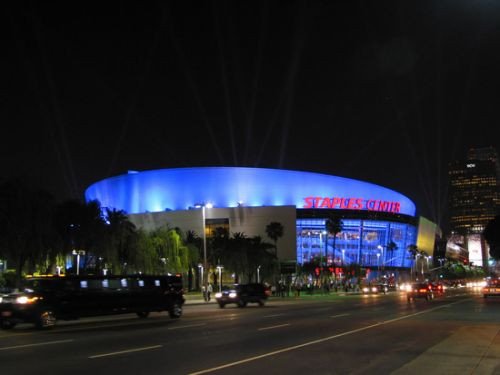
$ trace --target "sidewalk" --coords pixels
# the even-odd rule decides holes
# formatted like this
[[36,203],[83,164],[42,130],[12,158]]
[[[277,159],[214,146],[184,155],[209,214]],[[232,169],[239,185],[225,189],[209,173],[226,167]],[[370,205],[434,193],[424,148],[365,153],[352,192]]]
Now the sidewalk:
[[[299,300],[303,301],[312,300],[333,298],[338,297],[342,297],[356,295],[361,295],[361,292],[353,292],[337,291],[339,292],[322,293],[318,293],[310,294],[302,292],[299,297],[294,293],[290,293],[289,296],[279,297],[281,296],[273,296],[269,297],[268,301],[295,301]],[[186,305],[196,305],[211,304],[216,303],[215,293],[212,294],[210,302],[205,301],[201,293],[195,293],[191,292],[184,295]]]

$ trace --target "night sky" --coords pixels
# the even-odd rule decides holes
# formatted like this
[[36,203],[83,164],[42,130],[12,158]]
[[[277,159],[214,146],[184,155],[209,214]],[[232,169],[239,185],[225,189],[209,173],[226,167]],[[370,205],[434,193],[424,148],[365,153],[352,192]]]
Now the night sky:
[[0,120],[2,127],[0,163],[4,180],[21,176],[53,192],[59,199],[82,198],[85,187],[96,181],[131,170],[200,166],[243,166],[294,169],[338,175],[377,183],[405,194],[415,202],[419,213],[441,224],[445,224],[447,188],[446,169],[449,161],[463,158],[470,147],[498,146],[500,110],[500,3],[492,0],[472,1],[230,1],[205,1],[65,2],[12,2],[0,11],[2,38]]

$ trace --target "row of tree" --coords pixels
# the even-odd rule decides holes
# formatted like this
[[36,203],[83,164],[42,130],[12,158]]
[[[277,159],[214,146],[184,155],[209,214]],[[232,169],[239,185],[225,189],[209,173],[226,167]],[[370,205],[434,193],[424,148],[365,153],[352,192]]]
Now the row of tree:
[[[104,271],[115,274],[132,273],[187,273],[192,283],[194,273],[203,259],[203,241],[194,231],[183,232],[177,228],[165,227],[149,231],[136,228],[123,211],[102,209],[98,201],[84,202],[73,200],[57,203],[49,193],[18,182],[0,183],[0,259],[4,259],[19,278],[24,273],[52,273],[59,267],[64,269],[67,258],[72,259],[72,266],[65,271],[100,274]],[[283,225],[274,221],[267,226],[266,233],[275,244],[268,243],[258,236],[248,237],[243,233],[230,234],[220,227],[207,240],[208,270],[215,270],[217,265],[224,265],[225,270],[235,274],[236,279],[242,278],[246,281],[255,280],[257,269],[266,277],[276,270],[277,242],[283,235]],[[77,257],[71,254],[79,254],[80,262],[76,264]]]

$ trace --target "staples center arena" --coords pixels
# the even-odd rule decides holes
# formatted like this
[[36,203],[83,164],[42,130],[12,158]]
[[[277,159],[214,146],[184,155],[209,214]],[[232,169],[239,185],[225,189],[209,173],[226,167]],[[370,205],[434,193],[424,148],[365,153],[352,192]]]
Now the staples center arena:
[[[228,167],[200,167],[153,170],[140,172],[131,171],[127,174],[105,179],[90,186],[85,193],[86,201],[98,200],[102,207],[126,211],[135,226],[149,230],[168,224],[172,227],[178,227],[184,231],[192,230],[199,234],[204,230],[208,237],[216,227],[224,227],[231,233],[242,232],[249,236],[259,235],[271,242],[266,235],[266,226],[272,222],[280,222],[284,228],[284,234],[278,241],[278,257],[282,260],[296,260],[300,265],[317,256],[327,256],[328,264],[342,264],[357,263],[364,267],[409,268],[414,263],[407,246],[417,243],[419,224],[423,220],[415,216],[415,205],[409,198],[390,189],[370,183],[342,177],[300,171],[254,168]],[[332,234],[328,234],[325,226],[326,218],[336,214],[342,221],[342,231],[336,235],[334,250]],[[428,251],[431,256],[434,243],[432,230],[427,230]],[[396,249],[386,248],[390,242],[395,242]]]

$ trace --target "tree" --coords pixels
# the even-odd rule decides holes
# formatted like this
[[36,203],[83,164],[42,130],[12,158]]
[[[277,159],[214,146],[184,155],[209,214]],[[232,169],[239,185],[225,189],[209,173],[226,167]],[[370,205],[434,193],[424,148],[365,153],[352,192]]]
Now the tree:
[[277,242],[284,234],[284,228],[282,224],[278,222],[270,222],[266,227],[266,233],[269,238],[274,241],[274,245],[276,258],[278,258]]
[[415,274],[416,272],[416,262],[417,256],[420,252],[418,248],[415,244],[410,244],[412,245],[408,245],[407,250],[408,248],[408,253],[409,253],[413,261],[412,260],[411,275],[411,279],[413,279],[414,272]]
[[394,256],[394,251],[398,248],[396,243],[392,241],[388,243],[386,247],[387,251],[391,253],[390,254],[389,260],[393,260],[392,259]]
[[500,215],[498,215],[488,223],[483,233],[485,239],[488,243],[490,248],[490,256],[496,260],[500,260]]
[[118,272],[123,273],[127,273],[127,265],[131,265],[131,257],[136,241],[136,228],[134,224],[128,220],[128,218],[124,211],[112,209],[106,209],[106,232],[108,244],[106,254],[105,260],[113,264],[113,269]]
[[202,240],[194,231],[190,230],[185,233],[184,242],[188,249],[189,253],[189,260],[188,283],[188,290],[193,290],[193,277],[194,273],[193,270],[197,270],[198,265],[202,257]]
[[[336,237],[338,233],[342,232],[343,228],[342,220],[337,216],[333,216],[327,219],[326,218],[325,227],[328,234],[333,236],[333,259],[335,262],[335,255]],[[327,247],[325,250],[325,257],[327,260]]]
[[110,250],[109,233],[106,227],[106,222],[103,216],[99,201],[82,202],[75,200],[69,200],[58,205],[55,215],[55,220],[57,231],[61,240],[61,249],[64,254],[71,254],[73,250],[85,250],[85,255],[83,261],[83,268],[81,271],[84,273],[88,267],[99,270],[100,266],[100,258],[107,256]]
[[15,181],[0,184],[0,257],[6,259],[15,266],[17,280],[19,284],[25,265],[29,267],[28,272],[35,270],[36,262],[43,262],[49,258],[55,258],[56,254],[54,250],[54,228],[52,220],[55,206],[54,199],[48,192],[33,187],[25,182]]

